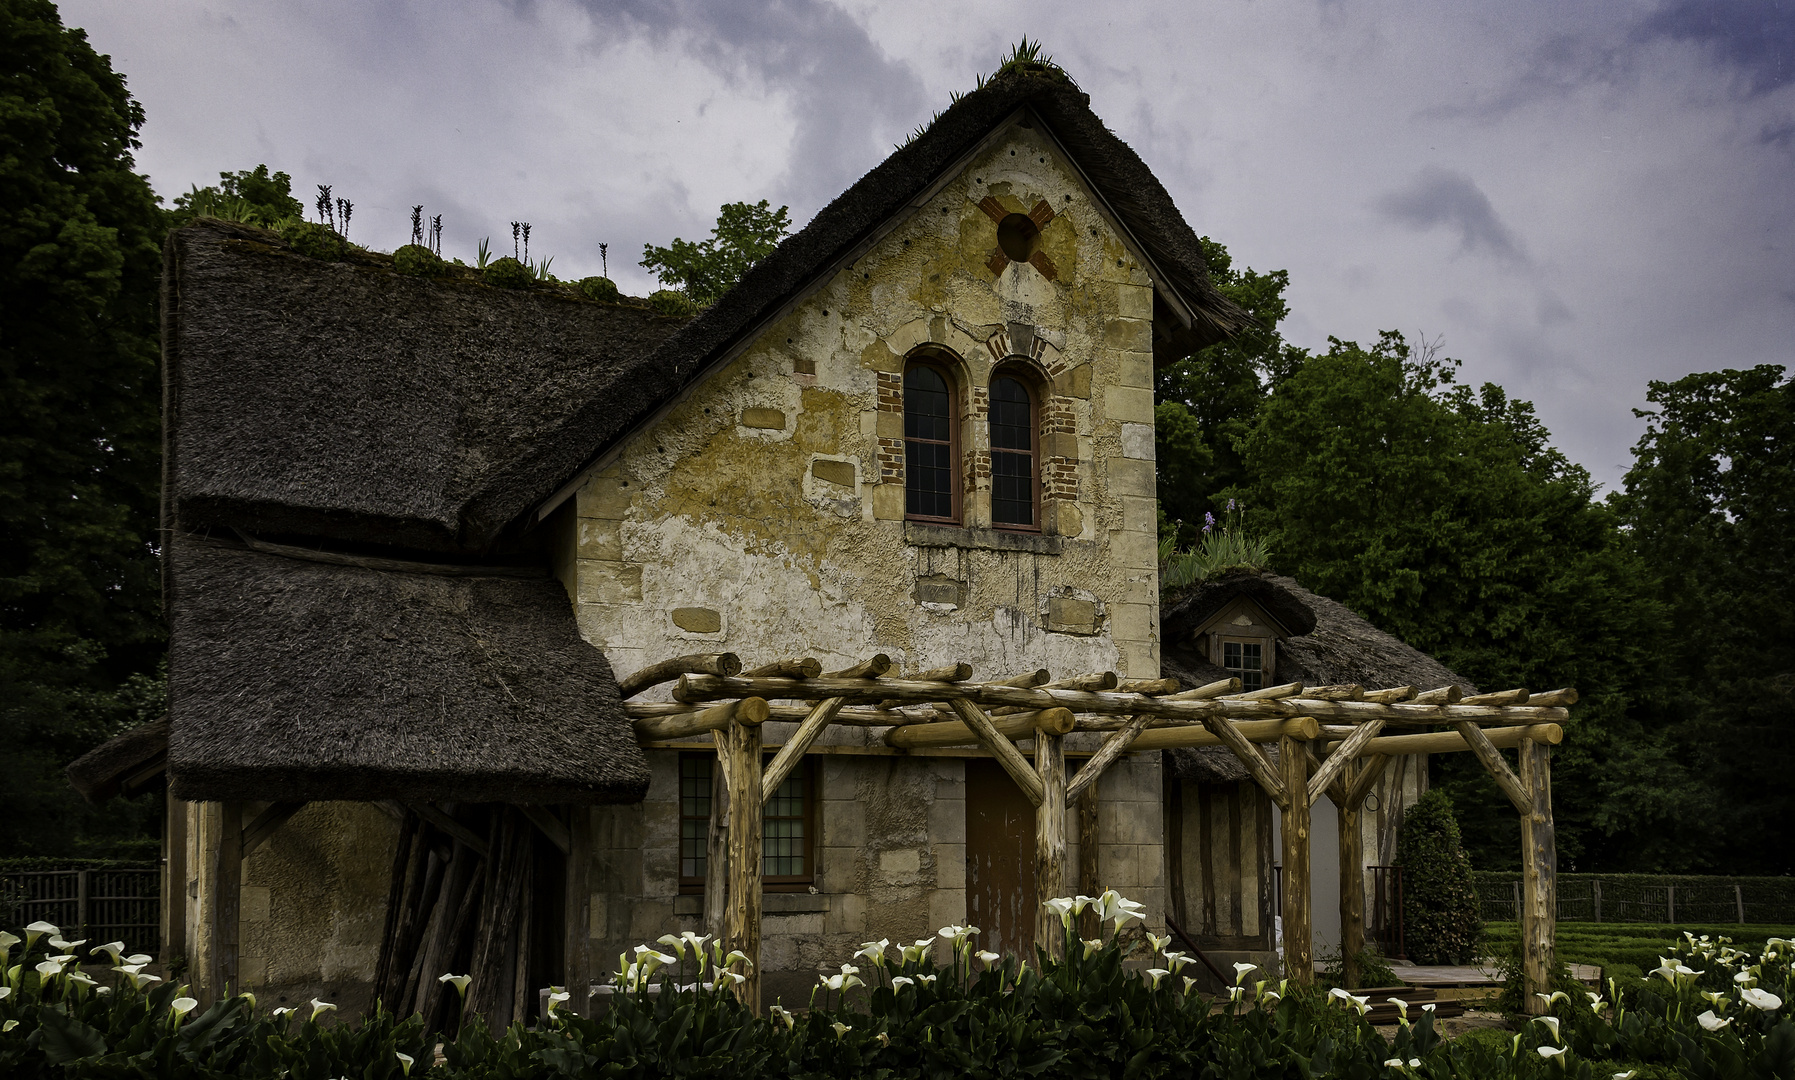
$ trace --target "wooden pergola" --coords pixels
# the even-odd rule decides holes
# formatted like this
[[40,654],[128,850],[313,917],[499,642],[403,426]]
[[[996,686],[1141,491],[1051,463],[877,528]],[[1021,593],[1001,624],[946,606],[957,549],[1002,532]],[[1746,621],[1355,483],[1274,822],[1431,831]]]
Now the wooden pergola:
[[[1180,692],[1174,679],[1120,683],[1113,671],[1055,680],[1043,669],[996,681],[973,682],[964,663],[892,679],[883,653],[845,670],[824,673],[815,658],[789,659],[744,671],[734,653],[680,657],[647,667],[621,682],[626,700],[653,686],[674,682],[672,703],[625,702],[643,747],[667,747],[700,734],[712,734],[719,763],[712,807],[711,866],[728,869],[706,875],[705,915],[729,943],[756,962],[739,992],[750,1007],[759,1007],[763,806],[831,724],[867,728],[894,751],[975,745],[999,762],[1036,809],[1036,885],[1040,898],[1065,895],[1069,808],[1094,805],[1096,782],[1107,767],[1128,752],[1204,746],[1229,747],[1282,812],[1284,974],[1296,983],[1313,981],[1309,840],[1311,806],[1326,793],[1336,805],[1341,833],[1342,953],[1351,960],[1364,947],[1364,898],[1359,807],[1392,756],[1465,751],[1476,754],[1521,815],[1525,883],[1521,930],[1529,1007],[1539,1007],[1533,992],[1549,992],[1555,933],[1555,850],[1550,797],[1550,746],[1559,742],[1574,689],[1531,695],[1524,689],[1465,697],[1458,687],[1365,689],[1356,685],[1309,687],[1294,683],[1242,693],[1235,678]],[[1104,732],[1100,747],[1068,778],[1065,738],[1075,732]],[[763,723],[796,720],[797,727],[763,768]],[[1054,950],[1060,944],[1057,917],[1043,907],[1037,914],[1036,941]],[[1081,862],[1094,866],[1095,836],[1081,846]],[[1033,739],[1033,762],[1015,745]],[[1518,749],[1518,773],[1502,754]],[[1275,764],[1261,748],[1274,744],[1280,749]]]

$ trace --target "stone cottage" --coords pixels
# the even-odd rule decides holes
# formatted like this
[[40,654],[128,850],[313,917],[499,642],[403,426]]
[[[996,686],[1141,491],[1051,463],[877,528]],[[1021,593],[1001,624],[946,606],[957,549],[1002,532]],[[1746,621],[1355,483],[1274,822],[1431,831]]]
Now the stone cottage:
[[[701,925],[716,754],[702,736],[640,745],[618,685],[670,656],[734,653],[750,667],[796,657],[843,669],[882,653],[903,673],[966,662],[984,679],[1032,671],[1154,681],[1163,671],[1156,555],[1153,370],[1242,327],[1244,317],[1210,285],[1196,235],[1141,159],[1104,126],[1063,73],[1036,67],[1004,73],[964,98],[829,205],[712,307],[688,320],[555,288],[496,289],[464,269],[421,278],[356,249],[320,260],[256,229],[205,220],[174,233],[166,250],[166,588],[171,630],[169,726],[164,743],[101,755],[109,777],[167,768],[170,796],[166,949],[205,984],[444,1011],[439,971],[472,971],[477,1005],[496,1020],[530,1013],[538,986],[598,980],[623,948]],[[1025,802],[980,749],[896,749],[864,729],[831,729],[766,804],[764,958],[767,999],[803,1000],[820,964],[838,963],[868,937],[910,938],[970,920],[988,946],[1028,947],[1035,905]],[[1186,885],[1168,878],[1167,771],[1158,751],[1133,754],[1103,773],[1076,858],[1082,887],[1111,886],[1145,903],[1156,928]],[[776,747],[792,725],[774,720],[765,736]]]

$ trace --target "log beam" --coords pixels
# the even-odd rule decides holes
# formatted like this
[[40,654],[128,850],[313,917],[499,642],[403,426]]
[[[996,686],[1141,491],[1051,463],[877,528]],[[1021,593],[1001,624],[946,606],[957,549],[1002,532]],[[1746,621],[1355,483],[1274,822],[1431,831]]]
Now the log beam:
[[707,833],[706,870],[703,898],[704,933],[720,942],[727,939],[727,890],[729,878],[729,851],[727,842],[729,814],[729,799],[726,769],[720,756],[712,770],[710,814]]
[[[1340,786],[1346,789],[1346,797],[1335,801],[1338,835],[1342,973],[1342,982],[1347,989],[1358,989],[1361,984],[1361,954],[1365,948],[1364,903],[1364,858],[1359,805],[1349,797],[1364,767],[1357,763],[1348,761],[1340,772]],[[1315,791],[1313,778],[1310,785],[1311,794]]]
[[[1183,747],[1206,747],[1228,744],[1202,724],[1167,726],[1153,726],[1150,721],[1148,727],[1134,741],[1131,750],[1137,752]],[[1224,722],[1250,743],[1274,743],[1286,735],[1305,740],[1318,738],[1321,727],[1310,717],[1298,717],[1284,720]]]
[[[1285,961],[1283,974],[1293,985],[1306,986],[1314,983],[1310,858],[1310,807],[1308,789],[1308,757],[1301,742],[1286,736],[1279,744],[1281,784],[1285,797],[1281,803],[1282,883],[1282,929]],[[1253,756],[1263,763],[1264,759],[1253,749]]]
[[980,743],[1012,777],[1032,804],[1038,807],[1044,797],[1041,781],[1028,761],[976,705],[962,698],[949,702],[954,711],[973,732]]
[[1311,803],[1319,799],[1351,763],[1384,726],[1384,721],[1373,720],[1360,726],[1345,741],[1334,748],[1326,760],[1310,779],[1308,798]]
[[1064,959],[1064,935],[1058,917],[1040,901],[1066,895],[1065,882],[1068,819],[1066,761],[1062,736],[1043,731],[1037,737],[1036,772],[1043,794],[1036,808],[1036,875],[1037,895],[1035,943],[1054,959]]
[[1453,725],[1469,748],[1492,776],[1498,786],[1509,799],[1517,811],[1523,814],[1531,813],[1533,800],[1521,781],[1510,768],[1488,736],[1477,725],[1467,722],[1461,722]]
[[888,672],[891,666],[891,660],[887,654],[881,653],[848,668],[827,673],[823,677],[838,678],[878,678]]
[[241,839],[241,849],[243,857],[248,857],[280,827],[307,804],[302,801],[273,803],[265,809],[247,826],[243,828]]
[[957,683],[970,678],[972,669],[970,664],[963,662],[953,664],[920,672],[904,677],[912,681]]
[[656,706],[629,706],[628,710],[634,718],[632,725],[638,741],[648,741],[682,738],[723,729],[740,717],[747,723],[764,723],[771,715],[766,699],[753,696],[693,711],[677,704]]
[[1083,790],[1095,784],[1107,767],[1128,751],[1144,730],[1150,718],[1145,716],[1137,716],[1130,719],[1124,727],[1107,738],[1096,753],[1082,765],[1066,791],[1065,798],[1067,802],[1077,799]]
[[1526,1011],[1537,1016],[1548,1012],[1550,1005],[1535,994],[1549,995],[1553,989],[1551,982],[1555,966],[1556,896],[1556,851],[1550,787],[1550,751],[1547,744],[1529,741],[1520,747],[1521,781],[1530,801],[1521,816],[1522,833],[1523,901],[1520,923]]
[[[1203,716],[1202,725],[1224,745],[1230,748],[1255,780],[1281,809],[1289,807],[1290,797],[1282,778],[1272,770],[1270,763],[1236,726],[1218,716]],[[1280,745],[1296,742],[1289,736],[1280,735]]]
[[741,662],[735,653],[726,652],[717,654],[696,654],[676,657],[650,665],[619,681],[619,693],[626,700],[653,686],[673,680],[683,674],[704,674],[728,677],[741,673]]
[[518,809],[564,856],[572,854],[572,839],[568,827],[557,818],[544,806],[532,804],[518,804]]
[[809,657],[784,659],[743,672],[742,678],[771,678],[814,679],[821,675],[821,664],[817,659]]
[[[886,733],[884,741],[890,746],[907,749],[975,744],[980,741],[978,733],[964,720],[944,720],[931,723],[913,723],[894,727]],[[1075,729],[1076,719],[1070,711],[1062,708],[1018,712],[989,718],[996,731],[1009,740],[1032,738],[1040,730],[1048,730],[1057,735],[1064,735]]]
[[787,740],[766,768],[762,783],[762,799],[771,797],[801,761],[805,753],[831,722],[846,699],[837,697],[818,702]]
[[[1471,749],[1469,742],[1459,732],[1447,731],[1394,736],[1380,736],[1369,741],[1361,751],[1361,756],[1378,755],[1390,757],[1412,754],[1462,752]],[[1554,745],[1562,742],[1563,730],[1558,724],[1536,724],[1538,725],[1481,729],[1486,739],[1497,749],[1513,748],[1527,741],[1539,741]],[[1332,728],[1323,726],[1323,735],[1331,739],[1337,734]],[[1342,730],[1338,735],[1343,739],[1352,733]]]

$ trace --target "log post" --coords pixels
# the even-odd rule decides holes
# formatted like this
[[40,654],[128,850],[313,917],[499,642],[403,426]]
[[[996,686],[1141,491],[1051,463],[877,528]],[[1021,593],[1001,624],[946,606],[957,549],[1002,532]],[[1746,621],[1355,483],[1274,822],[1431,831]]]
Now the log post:
[[749,960],[745,981],[735,988],[739,999],[754,1013],[759,1009],[763,858],[762,728],[739,717],[731,726],[717,733],[719,752],[729,791],[727,916],[725,922],[728,947],[743,952]]
[[207,1006],[221,1000],[240,989],[239,966],[242,862],[242,834],[244,807],[239,801],[225,801],[220,805],[218,830],[212,872],[213,891],[210,925],[211,949],[204,999]]
[[170,794],[166,798],[166,829],[164,837],[164,863],[161,883],[160,946],[158,954],[166,964],[178,957],[190,959],[187,929],[188,897],[188,849],[189,803]]
[[1050,957],[1063,958],[1064,933],[1058,917],[1044,905],[1047,899],[1065,896],[1065,862],[1067,842],[1067,785],[1063,736],[1043,730],[1036,735],[1036,767],[1042,788],[1042,798],[1036,809],[1036,865],[1037,903],[1036,943]]
[[1556,909],[1556,849],[1550,790],[1550,748],[1544,743],[1529,741],[1520,745],[1520,781],[1532,799],[1530,811],[1522,814],[1523,909],[1520,920],[1527,1012],[1538,1016],[1547,1012],[1547,1003],[1534,994],[1551,994],[1555,957]]
[[1310,858],[1310,802],[1308,788],[1308,758],[1300,741],[1285,735],[1279,742],[1281,783],[1285,797],[1281,832],[1283,876],[1282,891],[1282,932],[1284,948],[1284,976],[1295,985],[1310,985],[1314,982]]
[[1363,844],[1359,804],[1350,798],[1361,766],[1354,762],[1340,773],[1340,783],[1336,788],[1341,800],[1336,806],[1339,835],[1339,860],[1342,980],[1347,989],[1358,989],[1361,981],[1360,953],[1365,949]]
[[592,979],[591,944],[592,937],[591,914],[592,891],[591,886],[592,806],[575,804],[568,807],[569,820],[568,831],[570,844],[566,862],[564,905],[565,923],[563,934],[565,985],[575,1012],[582,1016],[588,1015]]
[[[1099,807],[1097,785],[1093,783],[1085,787],[1077,797],[1079,847],[1078,893],[1095,897],[1102,892],[1099,855]],[[1093,912],[1087,910],[1081,918],[1081,937],[1098,937],[1101,931]]]
[[707,839],[705,884],[703,898],[704,934],[720,941],[726,940],[726,905],[729,860],[727,843],[729,812],[729,797],[722,746],[725,736],[720,732],[716,737],[719,757],[711,776],[710,816]]

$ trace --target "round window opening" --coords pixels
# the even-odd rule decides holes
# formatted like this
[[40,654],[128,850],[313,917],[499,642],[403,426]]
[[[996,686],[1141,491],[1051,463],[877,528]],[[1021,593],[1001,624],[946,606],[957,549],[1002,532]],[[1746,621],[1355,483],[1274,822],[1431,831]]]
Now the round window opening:
[[1032,219],[1025,214],[1011,213],[998,222],[997,233],[999,247],[1007,258],[1016,262],[1026,262],[1034,253],[1038,245],[1040,230]]

